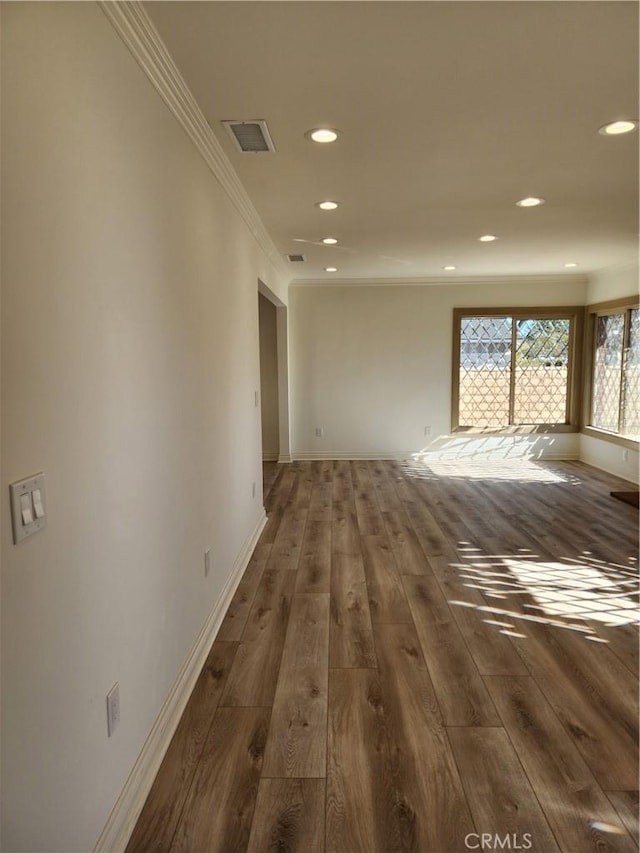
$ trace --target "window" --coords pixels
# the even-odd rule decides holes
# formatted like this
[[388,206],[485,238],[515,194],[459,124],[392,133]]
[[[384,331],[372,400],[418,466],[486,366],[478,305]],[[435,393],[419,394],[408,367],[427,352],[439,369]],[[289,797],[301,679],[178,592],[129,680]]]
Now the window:
[[637,304],[624,301],[590,306],[589,310],[591,347],[590,372],[590,404],[587,422],[592,428],[636,441],[640,440],[640,317]]
[[512,431],[539,431],[577,428],[577,418],[572,390],[577,360],[574,356],[582,310],[577,308],[544,309],[534,308],[508,310],[456,309],[454,313],[453,430],[492,430],[508,428]]

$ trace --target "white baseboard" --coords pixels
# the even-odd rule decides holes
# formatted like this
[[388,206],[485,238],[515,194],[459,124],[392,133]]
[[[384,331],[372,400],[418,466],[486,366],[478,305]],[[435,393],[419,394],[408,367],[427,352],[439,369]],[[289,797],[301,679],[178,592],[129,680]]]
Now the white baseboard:
[[544,452],[538,455],[533,455],[528,458],[534,461],[538,460],[543,461],[579,461],[579,453],[571,451],[563,453],[559,452]]
[[263,462],[270,461],[268,462],[275,461],[279,461],[279,455],[276,451],[276,453],[267,452],[263,452],[262,457]]
[[292,461],[292,456],[288,454],[283,454],[285,455],[281,455],[277,458],[278,463],[291,463]]
[[523,458],[544,461],[573,461],[579,458],[578,453],[573,451],[562,452],[546,451],[524,451],[521,457],[510,456],[500,449],[487,450],[481,454],[477,451],[466,452],[462,449],[443,449],[435,448],[422,451],[374,451],[368,452],[346,451],[323,452],[311,451],[294,452],[292,456],[294,461],[337,460],[406,460],[418,458],[424,461],[448,461],[463,460],[467,458],[488,458],[505,460],[511,458]]
[[119,853],[125,849],[180,719],[219,629],[227,609],[245,570],[261,533],[266,523],[266,516],[263,511],[254,529],[244,544],[234,563],[232,570],[220,596],[209,615],[153,726],[103,830],[94,849],[94,853]]
[[372,451],[368,452],[348,451],[300,451],[292,454],[294,460],[306,461],[325,460],[390,460],[405,459],[411,456],[414,451]]
[[577,453],[572,451],[562,452],[545,451],[541,452],[524,452],[519,456],[495,449],[480,453],[476,452],[452,451],[414,452],[411,457],[426,463],[433,462],[458,462],[489,461],[518,463],[520,461],[536,462],[555,461],[576,461],[580,458]]

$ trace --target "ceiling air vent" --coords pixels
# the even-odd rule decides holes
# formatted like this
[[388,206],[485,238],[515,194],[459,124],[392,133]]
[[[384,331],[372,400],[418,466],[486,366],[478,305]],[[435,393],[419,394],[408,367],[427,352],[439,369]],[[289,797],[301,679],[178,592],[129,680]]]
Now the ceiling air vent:
[[288,254],[287,257],[290,263],[297,263],[304,262],[305,260],[305,256],[301,254]]
[[238,120],[222,121],[222,123],[230,134],[235,144],[239,151],[246,153],[274,152],[275,148],[265,120],[236,121]]

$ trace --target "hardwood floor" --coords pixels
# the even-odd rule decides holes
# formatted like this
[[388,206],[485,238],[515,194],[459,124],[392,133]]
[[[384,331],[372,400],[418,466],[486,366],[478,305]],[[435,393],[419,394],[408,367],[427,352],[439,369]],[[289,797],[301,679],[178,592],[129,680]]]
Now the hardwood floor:
[[541,853],[631,853],[638,848],[638,511],[608,495],[626,483],[580,463],[475,461],[427,463],[417,461],[321,461],[264,465],[267,525],[233,600],[127,847],[128,853],[234,851],[312,853],[459,853],[466,850],[521,849]]

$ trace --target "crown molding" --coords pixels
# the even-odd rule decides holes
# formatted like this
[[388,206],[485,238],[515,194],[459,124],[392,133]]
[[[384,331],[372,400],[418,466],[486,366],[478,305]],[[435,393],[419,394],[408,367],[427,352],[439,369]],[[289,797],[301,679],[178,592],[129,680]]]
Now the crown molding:
[[290,282],[291,287],[317,286],[324,287],[349,286],[388,286],[392,287],[407,286],[445,286],[468,285],[507,284],[529,284],[533,285],[548,284],[588,284],[588,276],[584,274],[522,275],[492,275],[472,277],[451,277],[375,278],[366,279],[362,278],[344,279],[295,279]]
[[99,6],[154,87],[193,142],[210,170],[232,202],[262,250],[286,281],[290,274],[241,182],[147,13],[140,2],[99,0]]

